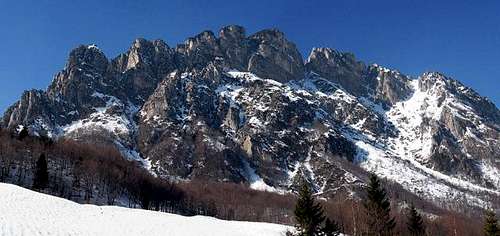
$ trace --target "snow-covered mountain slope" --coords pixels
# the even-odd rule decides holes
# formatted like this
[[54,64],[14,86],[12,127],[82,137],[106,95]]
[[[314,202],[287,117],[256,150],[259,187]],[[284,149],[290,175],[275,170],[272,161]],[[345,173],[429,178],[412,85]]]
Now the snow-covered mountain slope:
[[[384,137],[377,136],[373,137],[371,133],[361,130],[365,135],[360,136],[359,132],[353,134],[349,132],[358,148],[358,159],[361,167],[380,176],[400,183],[402,187],[423,197],[444,205],[450,201],[457,203],[474,205],[480,207],[493,207],[491,201],[500,195],[500,186],[497,178],[494,173],[499,168],[484,163],[490,163],[498,161],[498,153],[492,151],[491,156],[480,157],[480,155],[474,155],[472,150],[484,149],[486,151],[498,145],[498,133],[494,131],[499,126],[477,115],[478,111],[459,98],[461,94],[452,93],[457,86],[459,91],[467,90],[463,85],[438,73],[427,73],[417,79],[408,81],[410,92],[407,97],[396,103],[388,109],[378,109],[371,101],[361,101],[365,104],[370,105],[389,123],[393,125],[396,135]],[[456,162],[466,162],[470,160],[469,165],[452,163],[447,164],[443,167],[440,162],[445,160],[447,155],[439,156],[443,149]],[[449,134],[444,137],[461,140],[452,143],[442,142],[443,136],[440,132],[461,132],[457,130],[466,130],[465,133],[459,133]],[[458,117],[469,124],[448,124],[446,119],[455,119]],[[463,140],[469,140],[473,135],[476,139],[472,148]],[[473,133],[482,133],[484,141],[478,138]],[[481,132],[480,129],[494,132]],[[466,171],[460,168],[471,168]]]
[[248,236],[252,235],[271,236],[285,235],[287,230],[292,230],[292,227],[276,224],[219,220],[211,217],[199,216],[189,217],[159,212],[111,206],[82,205],[67,200],[21,188],[15,185],[0,183],[0,235],[10,236],[25,235],[35,236],[48,235],[60,236],[67,235],[80,236],[89,235],[117,235],[158,236],[162,235],[185,236],[211,235],[216,236]]
[[447,205],[450,201],[484,207],[490,206],[500,193],[500,111],[493,103],[457,81],[435,72],[412,78],[394,70],[357,61],[354,55],[327,48],[314,48],[305,62],[293,43],[277,30],[264,30],[246,37],[243,27],[228,26],[221,29],[218,37],[206,30],[172,49],[161,40],[136,39],[128,51],[109,61],[96,46],[80,46],[71,52],[66,67],[57,75],[46,91],[26,91],[18,102],[9,108],[2,119],[3,127],[14,130],[23,125],[34,134],[70,138],[86,142],[106,142],[115,144],[127,158],[139,161],[159,177],[180,180],[200,179],[218,181],[243,182],[256,189],[278,191],[294,190],[300,180],[307,180],[316,192],[327,196],[341,192],[355,194],[371,172],[398,183],[407,190],[426,199]]

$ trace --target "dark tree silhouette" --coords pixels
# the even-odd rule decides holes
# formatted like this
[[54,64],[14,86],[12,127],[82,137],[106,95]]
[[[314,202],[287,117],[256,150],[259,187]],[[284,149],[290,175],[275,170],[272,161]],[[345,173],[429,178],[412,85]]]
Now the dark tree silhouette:
[[487,210],[485,213],[485,221],[483,230],[485,236],[500,236],[500,228],[498,224],[498,220],[494,211],[491,210]]
[[310,189],[308,185],[304,183],[301,187],[299,194],[299,198],[297,201],[296,206],[294,211],[297,224],[297,232],[299,236],[315,236],[321,234],[321,225],[325,219],[323,210],[320,204],[315,202]]
[[364,203],[367,219],[367,230],[366,234],[371,235],[382,236],[393,235],[393,231],[395,227],[395,220],[390,214],[391,209],[390,207],[390,203],[385,190],[382,186],[379,179],[376,175],[372,174],[370,177],[369,184],[367,190],[367,198]]
[[36,189],[41,190],[46,188],[48,184],[48,179],[47,162],[44,154],[42,153],[36,163],[33,182],[33,188]]
[[412,202],[408,211],[407,216],[407,228],[411,236],[420,236],[425,235],[425,227],[422,216],[418,213]]
[[338,224],[334,221],[333,221],[328,218],[325,221],[325,223],[322,229],[322,236],[337,236],[340,234],[340,230]]
[[28,129],[24,126],[19,133],[18,137],[20,141],[21,140],[22,140],[28,136],[29,136],[29,134]]

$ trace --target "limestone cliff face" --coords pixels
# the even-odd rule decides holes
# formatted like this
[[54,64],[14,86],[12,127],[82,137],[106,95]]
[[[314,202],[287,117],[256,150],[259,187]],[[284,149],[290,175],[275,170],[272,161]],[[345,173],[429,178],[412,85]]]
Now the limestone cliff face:
[[316,73],[332,82],[340,85],[355,95],[366,95],[367,90],[363,75],[366,69],[366,64],[356,60],[353,54],[339,52],[333,49],[327,48],[314,48],[309,55],[306,65],[307,69]]

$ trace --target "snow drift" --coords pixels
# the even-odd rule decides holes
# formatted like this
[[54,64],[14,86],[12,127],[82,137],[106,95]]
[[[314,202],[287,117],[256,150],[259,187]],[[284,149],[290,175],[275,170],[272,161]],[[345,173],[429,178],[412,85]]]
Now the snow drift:
[[291,227],[282,225],[267,223],[228,221],[221,220],[210,217],[200,216],[188,217],[160,212],[111,206],[84,205],[60,198],[36,192],[10,184],[0,183],[0,235],[71,235],[75,236],[86,235],[160,235],[183,236],[213,235],[222,236],[226,235],[237,236],[257,235],[262,236],[274,236],[283,235]]

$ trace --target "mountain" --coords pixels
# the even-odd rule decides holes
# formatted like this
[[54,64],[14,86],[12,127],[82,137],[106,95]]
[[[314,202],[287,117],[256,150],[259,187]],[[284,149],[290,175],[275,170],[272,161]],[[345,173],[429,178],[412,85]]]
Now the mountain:
[[202,235],[231,236],[248,236],[252,235],[273,236],[285,235],[286,230],[293,230],[292,227],[277,224],[237,221],[226,221],[204,216],[189,217],[161,212],[109,206],[83,205],[64,199],[36,192],[13,185],[0,183],[0,210],[3,214],[0,218],[0,235],[73,235],[77,236],[84,235],[161,235],[192,236]]
[[2,126],[13,131],[26,126],[32,134],[60,138],[70,138],[84,142],[113,143],[127,158],[138,162],[159,177],[180,180],[198,179],[247,183],[254,189],[282,192],[296,189],[298,182],[304,178],[317,193],[327,197],[340,192],[355,195],[371,172],[396,183],[410,192],[444,206],[458,203],[485,208],[497,204],[500,194],[500,111],[492,102],[455,80],[437,72],[427,72],[417,78],[412,78],[401,73],[375,64],[369,65],[357,60],[354,55],[327,48],[314,48],[305,61],[295,45],[276,29],[263,30],[247,37],[244,28],[232,25],[221,29],[218,36],[209,31],[203,32],[174,47],[170,47],[162,40],[136,39],[128,50],[110,61],[96,45],[80,46],[71,52],[65,68],[55,76],[46,91],[32,90],[24,92],[20,100],[7,109],[3,117]]

